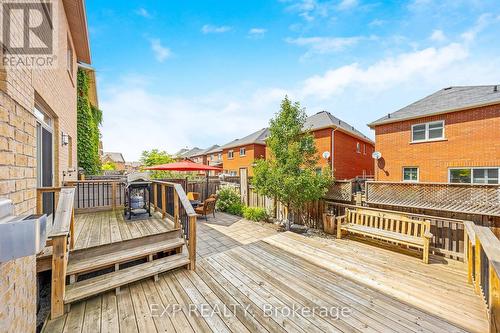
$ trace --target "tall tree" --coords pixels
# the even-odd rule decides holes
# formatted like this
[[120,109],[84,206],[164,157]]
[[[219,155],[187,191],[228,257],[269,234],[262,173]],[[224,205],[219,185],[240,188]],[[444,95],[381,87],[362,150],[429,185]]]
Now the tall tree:
[[[174,162],[174,160],[167,152],[156,149],[152,149],[151,151],[143,151],[141,155],[140,161],[142,165],[146,167]],[[172,173],[164,171],[151,171],[151,177],[156,179],[165,178],[171,177]]]
[[292,103],[286,96],[281,105],[281,109],[270,122],[270,135],[266,142],[270,156],[265,160],[258,160],[254,169],[253,183],[258,193],[275,198],[286,205],[289,214],[301,208],[307,202],[320,199],[325,193],[332,180],[331,171],[327,168],[321,172],[317,171],[318,158],[313,136],[304,126],[307,117],[304,110],[298,102]]
[[78,166],[84,169],[86,175],[92,175],[100,173],[101,169],[101,164],[99,154],[99,145],[100,135],[99,126],[102,121],[102,112],[97,108],[91,105],[88,94],[89,86],[89,81],[87,72],[82,69],[78,69],[77,78],[77,152]]

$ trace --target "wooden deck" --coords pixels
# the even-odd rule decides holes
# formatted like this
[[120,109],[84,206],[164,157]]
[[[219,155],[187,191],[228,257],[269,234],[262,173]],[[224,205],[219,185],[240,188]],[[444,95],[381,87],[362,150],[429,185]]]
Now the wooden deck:
[[[118,295],[111,292],[74,304],[68,314],[47,323],[44,332],[286,332],[487,332],[486,307],[467,282],[466,267],[462,263],[431,256],[429,265],[425,265],[418,256],[404,254],[349,239],[336,240],[302,236],[291,233],[277,233],[271,226],[247,221],[218,212],[217,218],[198,222],[198,265],[196,271],[179,270],[161,275],[157,283],[150,279],[124,287]],[[104,242],[145,232],[157,232],[166,225],[163,221],[122,222],[117,215],[105,212],[78,216],[76,224],[78,246]]]

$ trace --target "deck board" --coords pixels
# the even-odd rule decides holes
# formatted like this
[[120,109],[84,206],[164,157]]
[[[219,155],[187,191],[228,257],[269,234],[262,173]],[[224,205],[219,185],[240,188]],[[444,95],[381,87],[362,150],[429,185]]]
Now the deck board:
[[[386,246],[379,246],[347,238],[339,240],[276,232],[271,226],[243,220],[219,212],[216,219],[198,222],[198,263],[196,272],[182,269],[160,275],[159,280],[148,279],[123,287],[117,297],[112,291],[72,305],[70,312],[59,319],[48,322],[45,331],[70,332],[166,332],[324,332],[486,332],[488,327],[485,306],[466,281],[466,266],[462,263],[431,255],[429,265],[424,265],[417,254],[397,252]],[[97,212],[76,217],[77,245],[120,240],[150,233],[158,233],[173,227],[172,223],[159,219],[127,222],[119,212]],[[349,309],[348,315],[337,318],[318,314],[311,316],[301,311],[326,308]],[[291,316],[280,312],[294,307],[299,312]],[[97,238],[93,238],[97,229],[102,234]],[[162,312],[169,305],[170,311]]]

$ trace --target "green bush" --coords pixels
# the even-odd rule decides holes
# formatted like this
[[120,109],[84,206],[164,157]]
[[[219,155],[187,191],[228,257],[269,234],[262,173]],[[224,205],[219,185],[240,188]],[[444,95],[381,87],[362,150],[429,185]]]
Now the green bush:
[[241,199],[239,193],[235,188],[229,187],[223,187],[217,192],[218,198],[216,205],[217,210],[224,212],[227,212],[231,214],[240,215],[241,217],[242,212],[242,208]]
[[253,221],[263,221],[267,220],[268,216],[266,211],[264,208],[256,207],[244,207],[243,210],[243,217],[246,219]]
[[240,202],[236,203],[232,203],[228,208],[227,211],[228,213],[233,215],[242,216],[246,207]]

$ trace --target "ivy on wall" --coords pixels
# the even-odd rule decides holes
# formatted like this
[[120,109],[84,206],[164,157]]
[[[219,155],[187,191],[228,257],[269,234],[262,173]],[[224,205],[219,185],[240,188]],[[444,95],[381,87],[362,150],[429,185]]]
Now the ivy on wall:
[[99,154],[99,147],[100,133],[99,126],[102,121],[102,111],[91,105],[88,94],[89,88],[89,80],[87,72],[78,68],[77,79],[77,150],[78,166],[84,170],[86,175],[93,175],[101,173],[101,164]]

